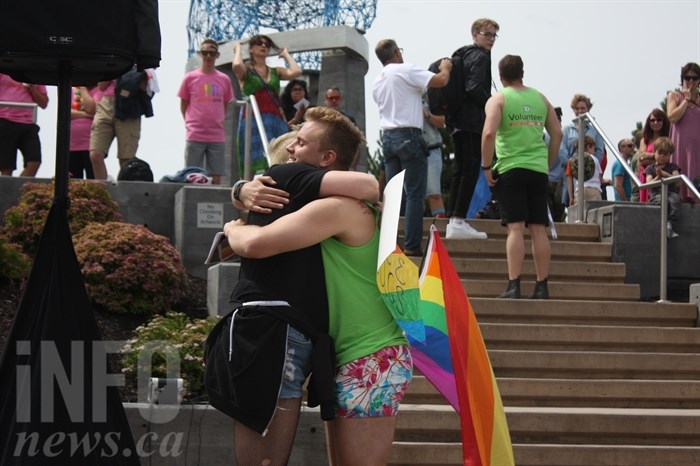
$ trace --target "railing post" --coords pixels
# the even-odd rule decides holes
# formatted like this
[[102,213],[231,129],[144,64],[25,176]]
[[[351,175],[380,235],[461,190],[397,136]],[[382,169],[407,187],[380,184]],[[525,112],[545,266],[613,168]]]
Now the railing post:
[[242,179],[252,180],[251,167],[251,142],[252,128],[251,124],[252,116],[252,110],[249,99],[246,102],[244,109],[245,113],[245,127],[244,134],[245,132],[244,151],[244,166],[243,164],[244,171],[242,175]]
[[577,223],[584,223],[584,203],[585,201],[584,190],[585,176],[584,178],[585,166],[584,154],[585,148],[585,125],[587,121],[584,114],[578,117],[578,172],[577,176],[578,190],[578,195],[575,189],[573,194],[576,198],[577,206]]
[[662,180],[661,187],[661,192],[660,239],[660,266],[659,275],[660,279],[659,288],[660,293],[659,300],[660,303],[667,302],[667,258],[668,240],[667,233],[668,211],[668,184]]

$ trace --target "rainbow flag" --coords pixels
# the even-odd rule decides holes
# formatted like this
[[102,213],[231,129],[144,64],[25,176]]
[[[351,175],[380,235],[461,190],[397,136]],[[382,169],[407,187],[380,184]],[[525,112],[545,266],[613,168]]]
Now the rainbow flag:
[[501,398],[476,317],[461,282],[435,227],[431,226],[430,236],[425,261],[420,278],[420,291],[426,339],[423,343],[409,338],[414,364],[450,403],[460,415],[462,432],[463,464],[473,466],[509,466],[514,464],[511,441]]

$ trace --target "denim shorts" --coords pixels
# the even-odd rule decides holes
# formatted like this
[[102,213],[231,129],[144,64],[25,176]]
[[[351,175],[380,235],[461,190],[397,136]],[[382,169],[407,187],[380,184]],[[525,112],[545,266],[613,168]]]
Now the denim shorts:
[[302,333],[291,326],[288,326],[287,349],[283,371],[282,386],[280,391],[279,398],[301,398],[303,394],[302,387],[311,370],[311,356],[313,345],[312,341]]
[[428,158],[426,196],[435,195],[441,195],[442,192],[441,187],[442,159],[442,153],[440,147],[430,149]]

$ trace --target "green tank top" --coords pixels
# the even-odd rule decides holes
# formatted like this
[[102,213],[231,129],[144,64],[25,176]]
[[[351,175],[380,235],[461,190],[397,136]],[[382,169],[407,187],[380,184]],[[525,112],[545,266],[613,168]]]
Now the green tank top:
[[497,131],[496,140],[496,149],[497,159],[494,169],[500,174],[504,173],[513,168],[523,168],[546,174],[548,173],[548,152],[544,140],[543,135],[547,114],[547,106],[542,96],[536,89],[530,88],[523,90],[517,90],[507,87],[502,90],[505,101],[500,124]]
[[[336,353],[336,365],[340,366],[349,362],[376,352],[387,346],[407,344],[407,340],[383,301],[376,282],[376,268],[379,240],[379,230],[376,226],[372,240],[364,245],[355,247],[346,245],[334,238],[325,239],[321,244],[329,305],[329,333],[334,341]],[[375,219],[379,216],[375,209]]]

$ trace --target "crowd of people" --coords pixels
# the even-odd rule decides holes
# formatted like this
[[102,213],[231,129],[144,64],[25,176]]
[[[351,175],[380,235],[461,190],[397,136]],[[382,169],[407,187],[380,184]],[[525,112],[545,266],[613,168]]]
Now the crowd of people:
[[[244,61],[241,42],[235,42],[232,69],[244,96],[255,96],[274,163],[268,163],[256,120],[251,122],[250,167],[244,167],[246,111],[241,108],[236,145],[241,179],[231,188],[232,201],[237,208],[250,211],[246,220],[229,221],[223,230],[233,250],[241,257],[241,273],[231,295],[230,311],[208,336],[206,384],[212,404],[236,419],[234,433],[237,464],[287,464],[299,418],[303,383],[311,373],[308,403],[320,405],[326,428],[330,464],[385,464],[390,452],[397,412],[412,375],[412,360],[407,341],[382,299],[376,285],[380,185],[373,175],[352,171],[364,138],[351,115],[341,110],[341,90],[334,86],[325,90],[324,105],[312,106],[308,85],[292,55],[266,35],[255,35],[247,41],[249,59]],[[403,51],[393,38],[379,41],[374,50],[383,68],[372,84],[372,95],[379,111],[384,170],[387,181],[404,170],[405,255],[422,257],[423,225],[427,202],[430,216],[448,218],[446,238],[476,240],[488,237],[467,223],[468,210],[482,172],[499,206],[501,223],[507,228],[508,285],[500,298],[520,299],[520,276],[525,254],[525,228],[530,232],[536,276],[532,299],[549,299],[550,246],[546,228],[553,221],[563,221],[567,207],[579,202],[604,198],[606,185],[613,186],[616,201],[661,203],[660,187],[637,191],[623,163],[648,183],[684,173],[692,179],[700,174],[700,65],[690,62],[681,68],[681,89],[668,93],[666,110],[653,108],[636,138],[622,138],[616,146],[623,160],[614,160],[611,181],[602,177],[609,159],[604,141],[593,125],[581,119],[562,127],[561,114],[540,91],[523,84],[524,63],[518,55],[505,55],[497,65],[502,89],[492,96],[491,55],[501,26],[492,19],[480,18],[470,26],[471,43],[456,50],[461,104],[449,115],[431,111],[426,90],[446,87],[453,75],[453,59],[443,59],[435,73],[404,61]],[[120,165],[136,157],[141,117],[152,115],[153,74],[133,70],[117,80],[73,88],[70,175],[104,180],[107,176],[104,160],[116,137]],[[207,38],[199,46],[200,67],[186,74],[178,91],[186,132],[185,166],[205,167],[217,184],[225,173],[225,118],[234,95],[230,78],[215,68],[220,44]],[[34,110],[26,106],[0,108],[0,171],[9,176],[16,168],[17,149],[24,157],[22,176],[34,176],[42,159]],[[0,100],[47,107],[45,86],[19,83],[0,73]],[[442,197],[442,127],[453,140],[455,150],[447,206]],[[675,238],[681,203],[693,200],[682,184],[670,184],[668,238]],[[576,93],[569,106],[577,117],[590,111],[594,104],[587,95]],[[275,50],[286,66],[270,67],[266,61]],[[583,167],[578,166],[579,133],[584,132]],[[579,170],[583,170],[584,185],[579,186]]]

